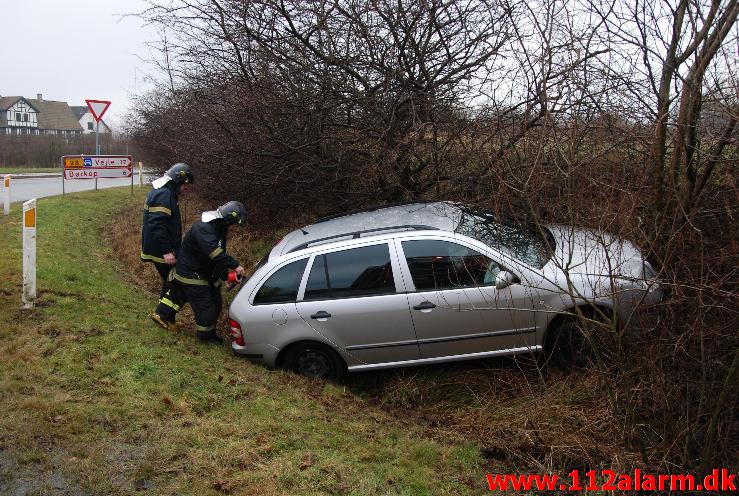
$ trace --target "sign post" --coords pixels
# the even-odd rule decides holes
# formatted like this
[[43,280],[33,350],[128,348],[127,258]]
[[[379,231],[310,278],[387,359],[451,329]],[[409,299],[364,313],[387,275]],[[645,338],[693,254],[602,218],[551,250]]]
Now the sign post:
[[23,204],[23,280],[22,303],[23,308],[28,309],[33,307],[37,296],[36,277],[36,232],[37,212],[36,199],[31,199]]
[[65,166],[65,161],[63,156],[61,159],[61,164],[62,172],[61,176],[62,182],[62,191],[64,197],[65,195],[65,176],[64,172]]
[[9,215],[10,207],[10,191],[11,175],[4,175],[3,187],[4,209],[4,215]]

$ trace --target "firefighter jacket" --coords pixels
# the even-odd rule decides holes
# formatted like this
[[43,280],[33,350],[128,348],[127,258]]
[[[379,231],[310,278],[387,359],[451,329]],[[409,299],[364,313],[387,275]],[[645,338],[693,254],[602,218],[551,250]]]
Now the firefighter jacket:
[[193,224],[191,228],[184,237],[175,268],[174,278],[181,283],[195,285],[218,285],[227,278],[228,271],[238,267],[240,263],[225,252],[228,226],[221,218],[208,222],[198,221]]
[[163,255],[170,252],[176,255],[181,245],[182,230],[177,191],[178,185],[173,181],[169,181],[161,187],[152,189],[148,194],[144,206],[142,233],[141,260],[164,263]]

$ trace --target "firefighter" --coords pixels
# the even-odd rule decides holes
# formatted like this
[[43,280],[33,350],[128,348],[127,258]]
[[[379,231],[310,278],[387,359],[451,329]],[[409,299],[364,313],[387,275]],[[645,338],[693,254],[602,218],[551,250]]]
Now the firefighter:
[[233,270],[242,277],[244,273],[244,269],[239,262],[226,253],[226,240],[229,226],[246,222],[247,214],[244,205],[236,201],[230,201],[214,211],[204,212],[201,221],[195,222],[184,237],[174,272],[174,285],[182,296],[182,302],[190,302],[195,318],[198,338],[203,341],[219,342],[220,338],[216,335],[216,323],[222,308],[221,286],[227,279],[229,271]]
[[163,176],[152,182],[152,190],[148,193],[144,206],[142,233],[142,244],[140,257],[142,261],[153,263],[162,280],[162,285],[159,303],[154,313],[149,316],[165,329],[174,330],[176,313],[180,310],[180,299],[172,289],[170,274],[176,262],[182,236],[182,227],[178,199],[190,186],[194,180],[194,175],[190,166],[184,163],[176,163],[167,170]]

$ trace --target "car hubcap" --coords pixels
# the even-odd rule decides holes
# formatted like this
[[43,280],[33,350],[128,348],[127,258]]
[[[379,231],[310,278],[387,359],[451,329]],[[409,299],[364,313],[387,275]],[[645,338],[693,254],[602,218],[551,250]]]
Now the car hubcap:
[[331,364],[328,356],[319,351],[311,350],[307,350],[298,357],[298,372],[307,377],[314,378],[321,378],[329,376],[331,371]]

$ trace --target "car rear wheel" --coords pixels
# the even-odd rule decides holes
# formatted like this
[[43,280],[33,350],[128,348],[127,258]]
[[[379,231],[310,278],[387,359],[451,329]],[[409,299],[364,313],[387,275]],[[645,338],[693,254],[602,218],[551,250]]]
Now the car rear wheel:
[[320,343],[309,342],[294,344],[286,353],[284,363],[286,368],[306,377],[316,379],[324,379],[339,382],[344,378],[346,371],[346,367],[343,361],[336,352],[327,346]]

